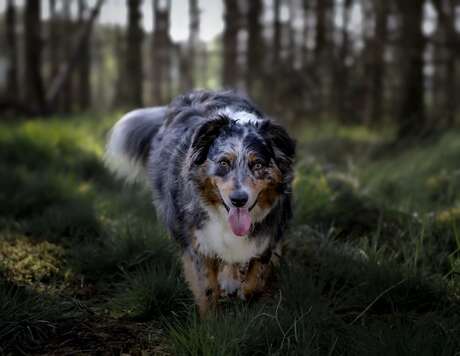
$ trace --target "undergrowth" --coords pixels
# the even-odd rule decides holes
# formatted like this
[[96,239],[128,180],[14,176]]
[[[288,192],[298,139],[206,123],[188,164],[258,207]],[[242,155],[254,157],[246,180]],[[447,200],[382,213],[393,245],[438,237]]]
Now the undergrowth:
[[[283,262],[277,272],[277,287],[272,295],[253,303],[227,303],[205,321],[197,317],[190,293],[182,278],[176,245],[167,238],[163,227],[157,222],[148,190],[141,186],[128,187],[113,179],[102,165],[104,135],[117,117],[89,117],[59,118],[0,124],[0,353],[59,352],[60,343],[70,345],[75,351],[102,352],[109,350],[105,342],[115,343],[108,335],[126,332],[124,340],[137,336],[133,343],[123,341],[109,349],[114,352],[151,352],[184,355],[416,355],[453,355],[460,350],[460,191],[457,163],[460,146],[460,132],[451,132],[428,143],[382,154],[383,142],[389,137],[361,128],[325,128],[320,136],[313,133],[321,128],[308,128],[300,135],[296,177],[294,185],[295,215],[286,240]],[[103,325],[104,333],[92,331],[95,325]],[[84,337],[73,328],[87,329]]]

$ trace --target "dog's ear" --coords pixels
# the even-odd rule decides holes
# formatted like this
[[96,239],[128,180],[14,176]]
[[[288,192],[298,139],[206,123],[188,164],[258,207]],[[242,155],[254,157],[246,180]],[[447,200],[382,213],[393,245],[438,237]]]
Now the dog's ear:
[[269,142],[270,142],[273,149],[276,163],[280,169],[284,174],[288,174],[292,172],[292,166],[295,154],[296,148],[296,142],[291,138],[286,130],[280,125],[274,122],[269,120],[265,120],[261,125],[260,130],[264,138]]
[[218,118],[205,121],[195,132],[192,140],[191,149],[191,160],[192,164],[199,165],[203,164],[206,160],[208,153],[209,149],[211,145],[219,134],[221,129],[229,124],[229,119],[223,116],[219,116]]

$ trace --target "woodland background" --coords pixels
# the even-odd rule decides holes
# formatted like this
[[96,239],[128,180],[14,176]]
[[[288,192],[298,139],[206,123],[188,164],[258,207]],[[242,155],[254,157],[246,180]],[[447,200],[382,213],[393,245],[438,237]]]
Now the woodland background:
[[[66,113],[164,104],[177,94],[196,88],[235,88],[248,94],[271,113],[292,121],[319,120],[334,118],[341,122],[377,126],[390,122],[398,126],[399,137],[454,126],[458,109],[456,94],[458,84],[459,8],[457,0],[418,0],[396,1],[360,0],[253,0],[249,1],[221,0],[223,32],[205,43],[200,37],[201,19],[211,15],[206,13],[206,1],[178,1],[176,6],[188,7],[188,40],[173,41],[170,34],[171,0],[147,2],[147,6],[140,1],[110,1],[110,8],[101,1],[22,1],[3,1],[2,29],[0,64],[0,108],[11,112],[37,114]],[[115,11],[113,6],[126,13],[126,26],[98,22],[98,12]],[[152,30],[147,32],[142,20],[144,11],[152,11]]]
[[[0,355],[26,354],[237,355],[460,355],[460,150],[459,109],[460,0],[19,0],[0,0]],[[222,300],[217,313],[202,321],[198,319],[191,295],[183,280],[176,248],[155,216],[150,193],[141,185],[127,185],[113,178],[102,162],[107,131],[125,112],[141,106],[164,105],[177,94],[196,88],[237,90],[252,97],[261,108],[286,126],[298,142],[293,192],[294,210],[273,292],[250,304]]]

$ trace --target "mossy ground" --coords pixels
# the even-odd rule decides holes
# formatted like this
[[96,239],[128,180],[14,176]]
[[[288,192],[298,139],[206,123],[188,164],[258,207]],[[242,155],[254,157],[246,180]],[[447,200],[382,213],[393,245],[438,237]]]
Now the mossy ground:
[[454,355],[460,351],[460,188],[458,161],[460,150],[460,132],[452,131],[434,139],[395,148],[387,145],[391,132],[380,134],[361,127],[308,127],[300,130],[295,193],[295,216],[286,241],[284,261],[278,272],[278,288],[273,296],[252,304],[232,303],[223,306],[215,316],[203,321],[197,318],[191,297],[182,279],[176,249],[156,220],[149,193],[140,186],[129,187],[113,179],[104,168],[101,160],[105,133],[118,116],[87,115],[69,118],[22,120],[0,124],[0,354],[31,353],[42,354],[98,353],[105,354],[256,355],[278,354],[321,355]]

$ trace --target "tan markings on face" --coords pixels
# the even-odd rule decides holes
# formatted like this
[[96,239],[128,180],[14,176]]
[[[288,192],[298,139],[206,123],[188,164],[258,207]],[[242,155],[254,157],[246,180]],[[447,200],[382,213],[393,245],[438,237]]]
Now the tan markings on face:
[[[202,171],[200,188],[202,197],[211,205],[215,206],[223,203],[222,202],[221,195],[227,197],[234,190],[235,184],[234,178],[232,174],[230,174],[224,177],[214,176],[210,177],[207,173],[207,165]],[[219,159],[226,159],[232,165],[236,159],[236,155],[233,153],[228,153],[223,156]]]
[[218,192],[217,187],[212,177],[209,177],[207,173],[207,162],[199,168],[197,175],[198,179],[198,186],[200,193],[202,197],[209,205],[214,206],[220,204],[221,200]]
[[221,202],[217,187],[212,177],[206,177],[199,186],[201,195],[203,198],[209,205],[214,206],[220,204]]
[[260,208],[265,209],[270,208],[274,203],[279,195],[277,188],[282,181],[282,175],[279,169],[276,166],[272,165],[270,167],[266,167],[261,169],[254,172],[254,177],[250,176],[246,178],[245,185],[251,189],[254,196],[258,196],[258,204]]

